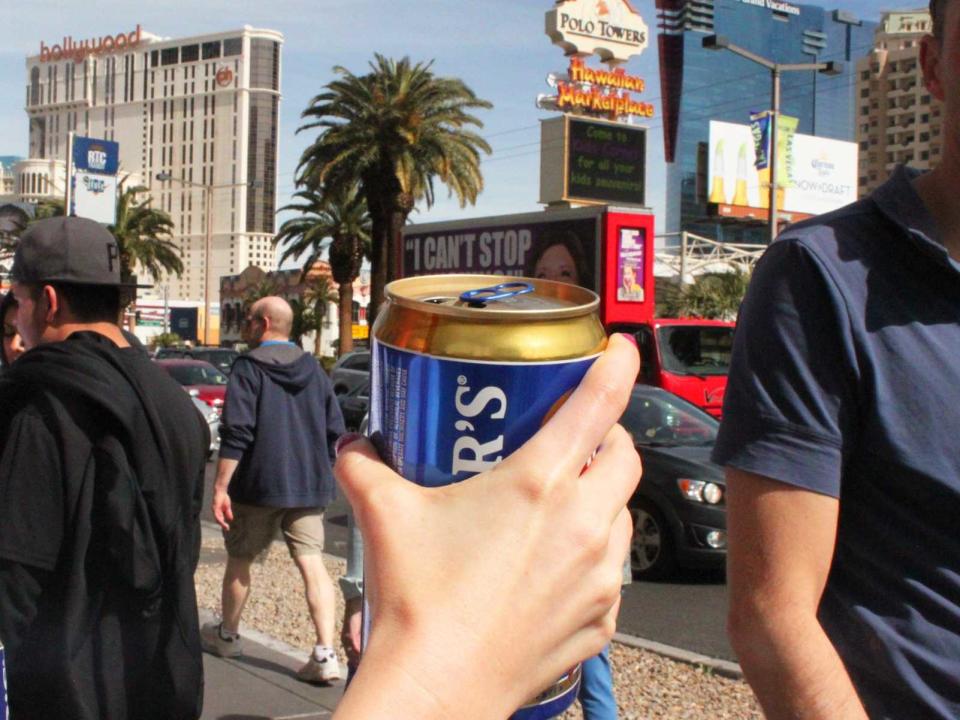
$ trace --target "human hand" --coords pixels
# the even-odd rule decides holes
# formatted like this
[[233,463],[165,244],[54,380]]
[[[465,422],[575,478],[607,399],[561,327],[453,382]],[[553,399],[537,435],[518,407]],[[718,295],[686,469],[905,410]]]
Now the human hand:
[[344,616],[341,634],[341,641],[350,664],[356,666],[360,658],[362,647],[361,635],[362,631],[362,598],[356,597],[345,601]]
[[229,531],[229,523],[233,521],[232,502],[226,490],[215,485],[211,505],[212,512],[216,521],[224,531]]
[[[402,698],[412,717],[504,718],[578,662],[599,652],[613,634],[619,602],[623,560],[631,539],[631,524],[625,505],[640,479],[641,465],[628,434],[617,422],[626,405],[639,365],[636,347],[616,335],[575,392],[536,436],[494,469],[458,484],[426,489],[401,478],[381,462],[371,443],[360,439],[342,448],[335,470],[353,508],[366,543],[366,593],[372,616],[372,630],[358,674],[337,712],[337,718],[389,716]],[[595,449],[593,463],[580,474]]]

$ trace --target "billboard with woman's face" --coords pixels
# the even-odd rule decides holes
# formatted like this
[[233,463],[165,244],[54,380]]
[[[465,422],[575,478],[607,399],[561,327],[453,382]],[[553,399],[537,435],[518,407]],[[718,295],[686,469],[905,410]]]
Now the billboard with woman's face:
[[468,227],[458,223],[447,226],[431,225],[431,230],[419,230],[415,225],[405,229],[402,240],[402,267],[404,276],[455,273],[493,274],[535,277],[572,283],[598,291],[599,237],[599,216],[527,222],[486,224]]

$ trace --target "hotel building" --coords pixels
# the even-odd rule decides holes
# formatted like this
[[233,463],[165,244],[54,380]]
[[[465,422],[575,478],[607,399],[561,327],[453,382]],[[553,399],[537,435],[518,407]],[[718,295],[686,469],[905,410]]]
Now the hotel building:
[[939,160],[942,146],[942,107],[924,87],[919,60],[920,38],[933,31],[928,10],[919,9],[914,11],[884,13],[876,31],[873,52],[857,62],[857,140],[859,144],[859,192],[862,197],[878,187],[898,164],[907,164],[919,169],[929,169]]
[[[34,200],[44,191],[62,198],[62,179],[55,176],[67,154],[68,133],[116,141],[120,150],[120,178],[127,177],[126,185],[139,184],[147,186],[154,206],[168,212],[174,224],[173,240],[182,251],[184,275],[163,280],[169,300],[203,303],[205,282],[209,283],[213,329],[217,325],[219,277],[239,273],[251,263],[269,271],[277,267],[272,242],[275,230],[278,125],[282,35],[276,31],[250,28],[186,38],[160,38],[137,27],[133,30],[83,41],[70,38],[40,42],[40,52],[27,58],[26,110],[29,117],[29,155],[24,164],[32,174],[21,173],[22,195]],[[212,245],[210,268],[205,267],[206,221],[210,217]],[[36,177],[45,167],[51,171],[48,180]],[[152,291],[152,298],[163,297],[160,286]]]

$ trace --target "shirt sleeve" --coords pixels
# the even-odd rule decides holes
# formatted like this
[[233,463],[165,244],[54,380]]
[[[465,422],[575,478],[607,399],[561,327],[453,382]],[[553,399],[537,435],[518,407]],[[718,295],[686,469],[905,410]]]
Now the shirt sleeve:
[[859,373],[848,313],[843,298],[822,260],[798,239],[775,241],[757,265],[738,319],[721,427],[712,457],[715,462],[833,497],[839,497],[844,453],[852,445],[857,424]]
[[10,421],[0,454],[0,507],[3,511],[0,527],[0,558],[45,570],[55,569],[63,537],[63,525],[65,516],[63,478],[58,445],[48,426],[39,413],[26,408]]
[[257,411],[260,387],[260,377],[252,362],[238,358],[233,367],[227,387],[219,431],[221,442],[219,456],[228,459],[240,460],[255,438]]

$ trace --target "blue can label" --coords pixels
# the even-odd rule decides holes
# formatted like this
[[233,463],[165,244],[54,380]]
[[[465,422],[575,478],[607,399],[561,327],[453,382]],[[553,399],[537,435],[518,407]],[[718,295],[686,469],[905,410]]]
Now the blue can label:
[[[532,437],[579,383],[597,356],[543,363],[510,363],[471,361],[418,354],[373,341],[373,366],[369,431],[381,433],[386,461],[402,476],[423,486],[436,487],[460,481],[492,468]],[[510,720],[545,720],[561,714],[576,698],[580,680],[579,665],[512,716]]]
[[406,351],[374,341],[374,351],[370,419],[370,431],[382,433],[386,459],[400,475],[423,486],[441,486],[462,480],[492,468],[534,435],[584,376],[596,357],[545,363],[496,363],[443,358]]

